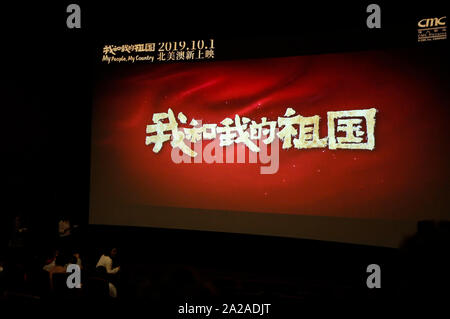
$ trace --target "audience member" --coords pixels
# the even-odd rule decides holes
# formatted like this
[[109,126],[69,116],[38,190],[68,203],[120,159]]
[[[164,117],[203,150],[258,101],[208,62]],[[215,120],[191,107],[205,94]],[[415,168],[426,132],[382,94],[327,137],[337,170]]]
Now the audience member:
[[9,242],[9,246],[12,248],[23,248],[25,245],[26,237],[28,230],[28,228],[25,224],[24,220],[23,219],[20,215],[16,215],[14,219],[12,232],[10,241]]
[[110,252],[106,252],[102,255],[97,263],[96,268],[100,267],[101,266],[105,267],[107,273],[110,274],[115,274],[120,270],[120,266],[113,268],[113,259],[117,254],[117,248],[113,248]]
[[73,254],[73,258],[72,258],[74,262],[73,263],[78,265],[81,268],[79,269],[83,269],[82,262],[82,260],[81,260],[79,252],[74,252]]
[[98,278],[100,278],[108,283],[109,295],[109,296],[113,298],[117,298],[117,290],[113,283],[110,282],[108,278],[106,268],[103,266],[98,266],[96,269],[97,274]]
[[58,223],[58,233],[60,238],[62,238],[67,237],[71,235],[71,224],[69,218],[62,216]]
[[53,290],[53,275],[57,273],[66,273],[66,264],[64,258],[60,255],[58,255],[55,259],[55,264],[53,268],[49,271],[50,287],[51,290]]
[[59,254],[59,250],[55,250],[53,256],[45,261],[45,265],[43,267],[44,270],[48,272],[52,271],[51,270],[55,265],[55,260],[56,258]]

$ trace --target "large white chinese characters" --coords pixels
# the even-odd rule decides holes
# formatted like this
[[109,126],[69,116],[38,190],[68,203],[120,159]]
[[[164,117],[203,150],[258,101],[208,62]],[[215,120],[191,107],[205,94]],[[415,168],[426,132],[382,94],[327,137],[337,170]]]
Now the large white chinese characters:
[[[318,148],[341,149],[373,150],[375,146],[375,118],[377,110],[374,108],[358,110],[334,111],[327,112],[327,120],[328,136],[320,137],[320,117],[317,115],[306,117],[299,114],[292,108],[287,108],[283,117],[278,117],[277,121],[271,121],[262,116],[259,123],[247,117],[241,117],[237,114],[233,118],[226,118],[220,122],[220,125],[213,123],[202,124],[196,119],[191,120],[188,127],[180,127],[173,111],[169,108],[167,113],[155,113],[152,118],[153,124],[147,125],[146,130],[147,134],[145,144],[149,145],[153,144],[153,152],[158,153],[162,148],[164,143],[169,141],[173,149],[177,148],[190,157],[196,157],[197,153],[189,147],[191,143],[219,138],[220,146],[223,147],[241,143],[253,152],[259,152],[260,148],[256,141],[262,139],[263,144],[270,144],[278,137],[282,142],[282,149],[305,149]],[[178,120],[181,124],[187,124],[187,117],[180,111],[177,116]]]

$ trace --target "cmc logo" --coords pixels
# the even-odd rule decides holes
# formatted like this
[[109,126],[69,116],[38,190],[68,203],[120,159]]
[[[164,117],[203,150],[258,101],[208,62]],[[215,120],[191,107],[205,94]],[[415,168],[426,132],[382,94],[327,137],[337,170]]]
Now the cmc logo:
[[418,26],[422,28],[432,27],[445,26],[446,24],[446,16],[444,16],[440,18],[425,18],[421,20],[418,22]]

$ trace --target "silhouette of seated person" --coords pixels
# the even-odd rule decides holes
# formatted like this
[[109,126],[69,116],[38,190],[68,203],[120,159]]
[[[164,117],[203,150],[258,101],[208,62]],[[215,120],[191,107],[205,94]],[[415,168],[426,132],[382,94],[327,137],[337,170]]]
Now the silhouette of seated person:
[[413,235],[405,239],[400,248],[401,255],[402,259],[399,274],[401,278],[399,284],[403,297],[406,302],[416,301],[437,303],[440,301],[449,300],[450,296],[450,271],[450,260],[449,256],[450,246],[450,221],[443,221],[425,220],[418,223],[417,232]]
[[117,298],[117,290],[115,286],[109,281],[106,269],[104,266],[97,266],[95,272],[95,274],[88,279],[88,288],[87,286],[88,297],[92,299],[102,299]]
[[55,265],[55,260],[56,258],[59,254],[59,250],[57,249],[55,249],[52,256],[51,257],[46,259],[45,262],[45,264],[42,269],[48,272],[52,271],[51,270]]
[[53,297],[58,299],[62,299],[75,298],[81,296],[81,290],[77,288],[69,288],[67,284],[67,280],[71,273],[66,273],[67,265],[65,263],[65,259],[59,256],[57,256],[55,260],[55,266],[51,269],[49,273],[50,281],[50,287]]
[[[64,257],[60,255],[57,255],[55,259],[55,265],[49,270],[49,274],[50,286],[51,291],[54,291],[61,288],[60,284],[62,284],[60,282],[64,276],[67,278],[66,267],[66,263]],[[64,285],[67,289],[66,283],[64,280]]]

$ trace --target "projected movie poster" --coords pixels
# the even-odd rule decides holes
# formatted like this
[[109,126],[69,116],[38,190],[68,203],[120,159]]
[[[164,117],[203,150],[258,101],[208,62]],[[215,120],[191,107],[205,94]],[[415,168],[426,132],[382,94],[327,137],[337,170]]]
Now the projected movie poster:
[[418,219],[445,215],[448,208],[449,155],[448,146],[449,131],[448,84],[447,76],[433,55],[417,49],[373,51],[236,60],[175,61],[107,64],[96,82],[92,124],[92,171],[91,198],[145,207],[169,207],[236,212],[393,219]]

